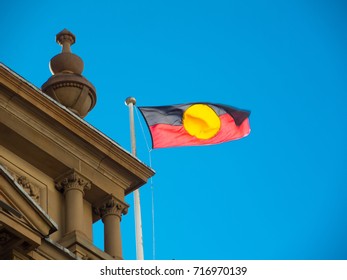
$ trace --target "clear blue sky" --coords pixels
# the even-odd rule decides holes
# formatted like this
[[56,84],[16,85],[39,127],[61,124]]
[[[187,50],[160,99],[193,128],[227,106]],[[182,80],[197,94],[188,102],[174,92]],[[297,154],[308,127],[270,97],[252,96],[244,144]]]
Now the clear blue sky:
[[[152,184],[145,185],[141,190],[145,254],[146,259],[153,259],[151,198],[154,190],[156,259],[347,259],[347,37],[347,8],[344,1],[308,1],[304,0],[278,1],[220,1],[138,1],[3,1],[0,5],[1,41],[0,48],[0,61],[39,88],[50,76],[48,61],[62,49],[55,43],[55,35],[65,27],[76,35],[77,41],[71,50],[85,61],[85,70],[82,74],[96,86],[98,97],[96,108],[85,118],[88,122],[130,151],[128,109],[124,104],[125,97],[136,96],[138,106],[165,105],[202,101],[227,104],[251,111],[251,134],[244,139],[213,146],[160,149],[151,151],[152,167],[156,172]],[[123,250],[125,259],[135,259],[133,206],[122,220]],[[145,139],[150,140],[146,126],[143,135],[140,124],[145,125],[143,118],[136,119],[138,157],[148,165],[150,161]],[[101,226],[95,226],[95,243],[102,247]],[[132,207],[133,199],[130,194],[126,199]]]

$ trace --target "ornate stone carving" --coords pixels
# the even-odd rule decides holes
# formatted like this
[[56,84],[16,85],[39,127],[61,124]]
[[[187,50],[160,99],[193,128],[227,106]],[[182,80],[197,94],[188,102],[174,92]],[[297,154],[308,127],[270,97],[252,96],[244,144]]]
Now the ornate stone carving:
[[64,193],[64,194],[68,191],[74,189],[76,189],[82,192],[84,196],[85,191],[90,189],[91,187],[91,183],[85,178],[81,175],[76,172],[76,171],[73,170],[68,173],[62,176],[56,180],[56,182],[55,186],[57,190]]
[[31,182],[24,176],[20,176],[11,170],[6,166],[4,166],[6,170],[10,173],[13,178],[18,184],[22,186],[22,187],[35,202],[40,203],[40,188]]
[[98,207],[93,207],[93,209],[94,213],[102,218],[103,218],[107,215],[115,215],[119,217],[121,220],[122,215],[123,215],[127,214],[129,205],[113,197],[107,200]]
[[40,196],[40,191],[38,187],[34,185],[24,176],[21,176],[17,178],[17,181],[29,195],[32,198],[37,202],[39,202]]

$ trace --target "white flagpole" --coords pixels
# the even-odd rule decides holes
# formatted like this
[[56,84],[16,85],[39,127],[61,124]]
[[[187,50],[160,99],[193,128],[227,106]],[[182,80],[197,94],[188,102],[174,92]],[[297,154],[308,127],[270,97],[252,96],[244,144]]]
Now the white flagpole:
[[[138,189],[137,189],[133,192],[134,198],[134,206],[135,226],[136,248],[136,254],[137,260],[144,260],[143,240],[142,233],[141,207],[140,206],[140,194]],[[133,97],[128,97],[125,101],[125,102],[129,109],[130,130],[131,142],[131,151],[133,156],[136,156],[136,140],[135,136],[134,117],[134,106],[136,103],[136,99]]]

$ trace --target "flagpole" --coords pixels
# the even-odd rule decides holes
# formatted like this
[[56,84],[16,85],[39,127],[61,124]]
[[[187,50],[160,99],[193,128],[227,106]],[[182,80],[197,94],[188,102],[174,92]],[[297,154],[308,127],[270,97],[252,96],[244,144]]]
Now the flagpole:
[[[142,233],[142,221],[141,217],[140,196],[139,189],[137,189],[133,192],[134,198],[134,205],[135,227],[136,249],[136,254],[137,260],[144,260],[143,240]],[[136,140],[135,136],[134,115],[134,106],[136,103],[136,99],[133,97],[128,97],[125,101],[125,102],[129,109],[130,130],[131,142],[131,149],[132,155],[136,157]]]

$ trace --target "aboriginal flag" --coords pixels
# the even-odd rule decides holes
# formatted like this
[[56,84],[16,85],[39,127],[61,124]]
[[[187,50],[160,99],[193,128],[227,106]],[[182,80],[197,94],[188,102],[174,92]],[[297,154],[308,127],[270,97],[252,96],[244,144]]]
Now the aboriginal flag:
[[245,110],[241,110],[227,105],[207,103],[191,103],[168,106],[142,107],[138,107],[142,114],[149,128],[152,140],[152,148],[159,148],[183,146],[194,146],[201,145],[216,144],[239,139],[246,136],[250,133],[250,127],[248,118],[251,112]]

